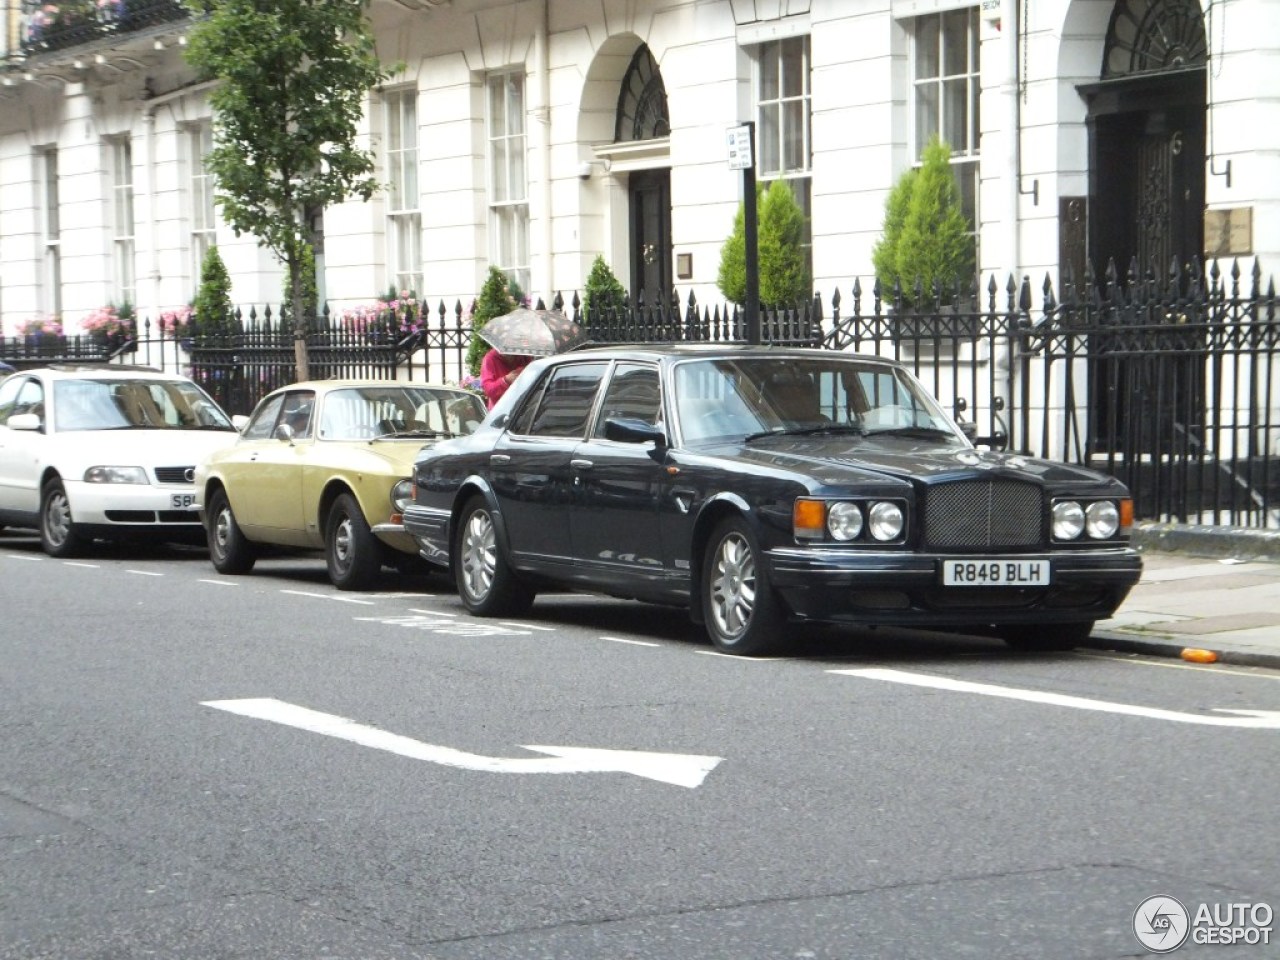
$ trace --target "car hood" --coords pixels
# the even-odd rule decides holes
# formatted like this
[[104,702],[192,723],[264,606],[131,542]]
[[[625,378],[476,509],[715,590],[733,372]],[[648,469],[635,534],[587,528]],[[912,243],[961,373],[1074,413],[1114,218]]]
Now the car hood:
[[854,483],[907,481],[928,483],[953,480],[963,476],[996,474],[1049,485],[1098,482],[1098,472],[1083,467],[1016,454],[979,450],[966,447],[940,447],[937,443],[899,437],[807,437],[793,439],[767,438],[748,443],[705,449],[705,453],[768,470],[803,475],[828,486]]
[[234,444],[240,435],[233,431],[163,429],[159,430],[129,429],[114,431],[72,431],[53,434],[50,462],[65,472],[74,467],[101,465],[130,466],[194,466],[211,454]]

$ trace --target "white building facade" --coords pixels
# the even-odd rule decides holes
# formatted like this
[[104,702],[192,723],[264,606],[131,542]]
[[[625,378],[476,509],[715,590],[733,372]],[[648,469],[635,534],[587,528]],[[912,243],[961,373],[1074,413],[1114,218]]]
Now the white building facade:
[[[743,177],[729,165],[727,131],[749,121],[756,126],[756,177],[788,180],[808,213],[813,286],[822,297],[872,283],[871,250],[881,233],[886,194],[934,134],[947,141],[973,227],[981,275],[1060,279],[1068,268],[1189,263],[1194,256],[1257,259],[1266,274],[1280,264],[1280,0],[397,0],[374,0],[369,9],[381,58],[404,67],[370,96],[361,138],[377,159],[380,194],[327,209],[315,225],[321,294],[335,309],[371,302],[391,290],[412,291],[430,304],[470,304],[492,263],[505,271],[535,300],[580,290],[595,256],[602,255],[630,292],[652,298],[673,289],[715,304],[720,252],[742,197]],[[281,299],[280,269],[271,254],[221,224],[202,157],[214,135],[207,94],[181,56],[191,21],[175,0],[125,0],[107,5],[71,0],[47,23],[49,4],[4,0],[5,71],[0,75],[0,308],[6,334],[31,317],[56,314],[71,333],[81,318],[104,304],[130,302],[144,318],[187,303],[195,296],[203,252],[216,243],[232,276],[235,303],[273,306]]]

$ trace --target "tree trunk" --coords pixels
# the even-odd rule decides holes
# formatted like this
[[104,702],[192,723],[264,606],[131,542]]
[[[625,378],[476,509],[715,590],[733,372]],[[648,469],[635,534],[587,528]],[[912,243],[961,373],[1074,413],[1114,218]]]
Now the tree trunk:
[[307,327],[307,317],[303,314],[302,299],[302,263],[299,258],[289,261],[288,267],[290,278],[292,326],[294,335],[296,382],[310,380],[308,346],[306,341]]

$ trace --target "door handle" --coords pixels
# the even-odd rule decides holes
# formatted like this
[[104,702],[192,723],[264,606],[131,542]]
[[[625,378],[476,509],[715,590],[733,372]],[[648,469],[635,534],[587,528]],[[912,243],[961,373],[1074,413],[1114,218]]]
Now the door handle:
[[491,454],[490,459],[490,465],[503,465],[509,463],[511,459],[510,455],[502,454]]
[[584,470],[591,469],[594,465],[592,461],[585,459],[580,459],[576,458],[570,460],[570,465],[572,469]]

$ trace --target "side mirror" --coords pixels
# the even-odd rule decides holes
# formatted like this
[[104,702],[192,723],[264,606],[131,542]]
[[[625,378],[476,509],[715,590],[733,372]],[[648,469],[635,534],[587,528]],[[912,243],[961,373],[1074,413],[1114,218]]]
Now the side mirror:
[[12,415],[8,420],[7,424],[10,429],[16,430],[37,431],[41,430],[43,425],[41,415],[34,413],[24,413]]
[[978,434],[977,424],[972,421],[962,421],[958,425],[962,433],[970,443],[976,443]]
[[276,426],[273,437],[279,441],[292,443],[295,439],[295,435],[292,427],[286,423],[281,423]]
[[249,421],[249,417],[242,414],[232,416],[232,424],[237,431],[238,432],[243,432]]
[[665,430],[661,427],[640,419],[624,418],[606,418],[604,425],[605,438],[613,441],[629,443],[643,443],[652,442],[660,447],[665,446],[666,440]]

